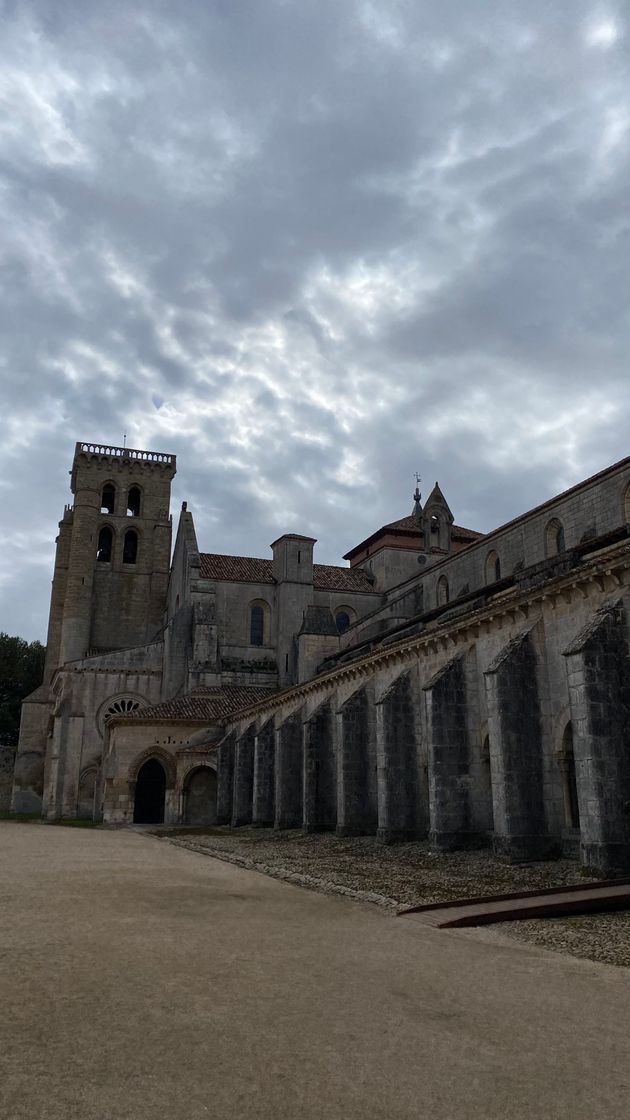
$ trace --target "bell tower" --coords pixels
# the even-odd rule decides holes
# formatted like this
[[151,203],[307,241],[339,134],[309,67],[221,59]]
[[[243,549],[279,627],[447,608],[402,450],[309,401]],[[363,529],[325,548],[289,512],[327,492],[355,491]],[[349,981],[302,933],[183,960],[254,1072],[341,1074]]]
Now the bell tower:
[[79,442],[76,446],[71,476],[74,504],[66,509],[59,528],[48,637],[47,679],[58,665],[96,653],[144,644],[152,639],[162,623],[169,569],[171,541],[170,488],[176,469],[176,456],[162,453]]

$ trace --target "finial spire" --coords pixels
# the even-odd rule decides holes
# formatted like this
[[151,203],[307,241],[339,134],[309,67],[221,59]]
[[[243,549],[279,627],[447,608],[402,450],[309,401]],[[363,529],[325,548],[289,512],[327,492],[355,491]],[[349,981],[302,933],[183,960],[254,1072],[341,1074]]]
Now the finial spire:
[[421,477],[417,471],[415,474],[416,486],[414,496],[414,506],[411,515],[419,519],[423,516],[422,515],[421,495],[419,487]]

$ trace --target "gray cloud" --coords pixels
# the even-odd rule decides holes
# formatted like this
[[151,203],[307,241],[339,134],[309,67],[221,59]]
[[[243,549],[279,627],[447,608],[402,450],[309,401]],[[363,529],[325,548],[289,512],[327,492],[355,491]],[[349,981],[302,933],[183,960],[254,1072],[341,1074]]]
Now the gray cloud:
[[630,404],[626,368],[630,329],[627,301],[630,222],[628,28],[625,8],[615,2],[454,2],[286,0],[173,4],[5,2],[0,102],[0,201],[3,233],[0,257],[0,405],[3,419],[0,488],[6,542],[0,560],[0,629],[43,638],[56,523],[68,498],[67,474],[76,438],[122,441],[178,453],[174,511],[184,496],[195,513],[200,541],[208,550],[265,553],[270,541],[286,528],[319,537],[319,559],[333,561],[378,525],[408,511],[416,468],[430,486],[438,476],[460,523],[488,529],[625,454]]

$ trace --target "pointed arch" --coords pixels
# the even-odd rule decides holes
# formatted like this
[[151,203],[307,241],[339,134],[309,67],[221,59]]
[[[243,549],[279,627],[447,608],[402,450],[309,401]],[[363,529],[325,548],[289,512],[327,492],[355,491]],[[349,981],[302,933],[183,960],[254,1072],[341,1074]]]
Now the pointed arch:
[[140,770],[145,763],[151,759],[156,759],[161,763],[165,771],[166,777],[166,788],[170,789],[174,788],[176,780],[176,762],[175,758],[162,748],[156,745],[146,749],[136,757],[130,765],[128,771],[127,779],[129,783],[133,785],[137,780]]

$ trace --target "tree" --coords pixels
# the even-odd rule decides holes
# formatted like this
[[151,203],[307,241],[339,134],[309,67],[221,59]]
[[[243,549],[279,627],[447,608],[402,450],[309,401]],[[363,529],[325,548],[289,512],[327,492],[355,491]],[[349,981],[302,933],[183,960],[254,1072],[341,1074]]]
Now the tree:
[[0,744],[16,745],[18,741],[21,704],[25,697],[40,685],[42,681],[46,649],[39,641],[28,643],[23,639],[0,632]]

